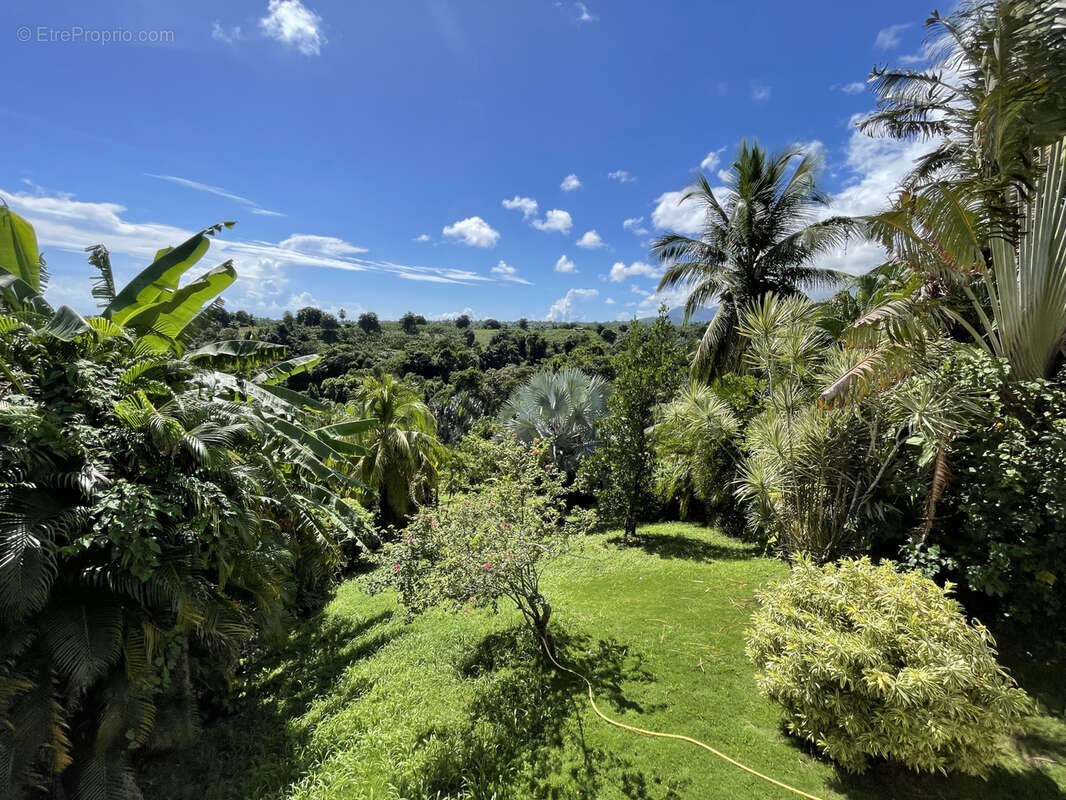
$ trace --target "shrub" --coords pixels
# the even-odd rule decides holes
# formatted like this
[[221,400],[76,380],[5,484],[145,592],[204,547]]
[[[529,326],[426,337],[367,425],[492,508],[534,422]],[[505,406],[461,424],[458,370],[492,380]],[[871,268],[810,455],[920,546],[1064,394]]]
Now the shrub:
[[[936,533],[958,565],[959,582],[968,589],[993,600],[997,611],[1006,621],[1060,631],[1066,628],[1066,388],[1061,382],[1038,380],[1013,382],[1004,401],[996,399],[988,423],[976,425],[956,442],[951,466],[954,478],[941,513],[942,525]],[[998,374],[977,381],[999,382]]]
[[748,633],[747,653],[758,669],[757,680],[761,693],[783,706],[789,731],[815,744],[824,754],[851,771],[864,771],[871,757],[891,759],[917,771],[955,771],[983,776],[998,758],[1000,737],[1018,730],[1020,717],[1031,706],[1027,696],[997,662],[994,641],[985,627],[970,624],[949,592],[916,572],[899,573],[888,562],[876,567],[866,558],[818,567],[808,560],[798,561],[789,579],[758,594],[761,606]]
[[548,626],[553,608],[540,591],[539,570],[544,562],[564,552],[571,537],[588,531],[594,520],[590,512],[578,512],[568,519],[565,514],[564,487],[560,474],[548,460],[540,442],[528,448],[510,438],[495,445],[497,473],[483,484],[479,492],[459,495],[444,507],[423,510],[410,522],[399,541],[386,545],[380,558],[382,569],[378,580],[399,591],[401,603],[412,613],[420,613],[438,604],[466,611],[476,607],[491,607],[495,612],[499,599],[510,600],[518,608],[540,647],[552,648]]

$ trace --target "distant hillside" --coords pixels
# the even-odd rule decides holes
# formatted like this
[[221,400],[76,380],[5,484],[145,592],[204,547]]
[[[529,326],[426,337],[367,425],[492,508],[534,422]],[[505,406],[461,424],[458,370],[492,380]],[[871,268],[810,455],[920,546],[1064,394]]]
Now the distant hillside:
[[[694,313],[690,320],[690,324],[709,322],[714,316],[717,310],[717,306],[700,309]],[[667,317],[675,324],[681,324],[683,320],[684,314],[683,308],[678,307],[670,310]],[[650,322],[656,320],[655,316],[640,318],[640,322]]]

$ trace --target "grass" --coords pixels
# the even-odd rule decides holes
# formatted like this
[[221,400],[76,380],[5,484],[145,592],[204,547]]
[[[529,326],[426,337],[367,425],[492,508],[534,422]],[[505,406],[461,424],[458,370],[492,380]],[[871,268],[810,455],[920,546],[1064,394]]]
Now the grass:
[[[352,798],[786,798],[790,796],[685,743],[646,738],[606,725],[591,712],[581,682],[543,665],[513,612],[431,613],[406,624],[393,595],[368,597],[355,580],[344,585],[323,613],[294,631],[285,647],[257,669],[235,715],[208,728],[196,749],[146,764],[145,797],[181,800],[338,800]],[[629,724],[696,737],[776,778],[825,799],[942,798],[1066,798],[1066,738],[1060,665],[1041,663],[1024,653],[1007,654],[1021,682],[1041,701],[1042,713],[1033,717],[987,783],[967,778],[921,777],[883,766],[862,777],[845,776],[783,733],[776,710],[755,692],[752,668],[744,655],[744,633],[756,588],[784,574],[786,567],[708,529],[685,524],[660,524],[643,529],[644,547],[623,549],[611,533],[591,537],[581,552],[550,567],[544,590],[554,605],[561,657],[593,680],[603,711]]]

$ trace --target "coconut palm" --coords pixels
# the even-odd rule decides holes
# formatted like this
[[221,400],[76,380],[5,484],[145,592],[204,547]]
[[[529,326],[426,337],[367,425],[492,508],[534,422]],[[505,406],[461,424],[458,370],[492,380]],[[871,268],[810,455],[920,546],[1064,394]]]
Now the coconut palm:
[[515,390],[501,411],[500,416],[504,428],[529,445],[536,439],[544,440],[555,465],[569,474],[575,473],[579,460],[593,449],[597,442],[595,423],[607,413],[607,401],[610,391],[610,385],[599,376],[590,376],[578,369],[567,368],[559,372],[541,372],[533,375],[527,383]]
[[674,233],[658,237],[651,250],[666,269],[657,289],[684,287],[690,290],[684,309],[686,323],[697,310],[716,300],[719,306],[699,345],[693,361],[693,372],[700,376],[712,376],[738,364],[741,344],[736,332],[740,311],[769,293],[781,296],[796,295],[807,289],[837,285],[847,277],[836,271],[816,266],[817,257],[843,242],[857,226],[854,220],[840,216],[817,220],[829,197],[816,187],[819,159],[814,152],[793,147],[774,155],[745,140],[738,149],[725,190],[718,197],[702,173],[679,201],[699,203],[706,212],[704,227],[698,239]]
[[358,439],[367,452],[358,462],[358,473],[362,481],[376,494],[382,524],[401,526],[405,514],[413,504],[427,501],[437,483],[437,467],[442,454],[442,446],[436,437],[437,423],[427,405],[400,380],[379,370],[365,379],[356,396],[357,416],[374,420]]

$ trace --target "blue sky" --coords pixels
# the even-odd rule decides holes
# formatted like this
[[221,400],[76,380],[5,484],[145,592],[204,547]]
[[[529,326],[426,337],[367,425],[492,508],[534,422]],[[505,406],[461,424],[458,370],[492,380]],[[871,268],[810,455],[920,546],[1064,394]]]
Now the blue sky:
[[[548,0],[341,2],[333,0],[239,0],[235,2],[69,2],[58,0],[5,13],[8,42],[0,51],[0,65],[19,82],[0,102],[5,157],[0,165],[0,196],[35,224],[53,276],[49,298],[89,312],[88,271],[81,248],[100,242],[110,247],[118,277],[127,279],[159,249],[223,218],[239,221],[207,254],[205,268],[232,257],[241,277],[226,294],[227,306],[272,315],[310,304],[395,318],[410,308],[431,317],[468,312],[478,317],[604,320],[650,314],[661,298],[676,306],[679,296],[653,297],[658,268],[648,260],[648,240],[665,229],[694,232],[699,219],[675,202],[696,169],[705,168],[715,185],[737,143],[747,135],[774,149],[799,142],[825,152],[824,183],[839,214],[876,211],[922,145],[871,140],[853,131],[853,119],[874,105],[862,82],[874,63],[917,61],[930,1],[865,4],[770,2],[555,2]],[[826,259],[853,272],[877,263],[876,248],[862,243]]]

